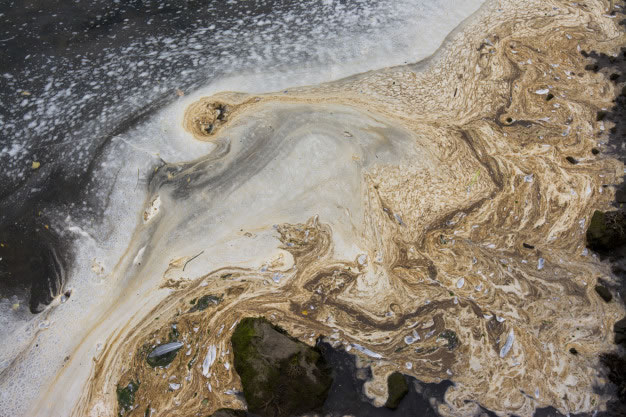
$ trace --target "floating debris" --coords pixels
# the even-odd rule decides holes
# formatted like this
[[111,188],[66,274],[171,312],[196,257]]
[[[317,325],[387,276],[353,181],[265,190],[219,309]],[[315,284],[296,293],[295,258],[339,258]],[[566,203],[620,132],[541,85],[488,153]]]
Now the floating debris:
[[202,374],[206,377],[208,377],[210,368],[214,362],[216,358],[216,347],[215,345],[211,345],[208,350],[205,358],[202,365]]
[[412,335],[408,335],[404,338],[404,342],[408,345],[409,345],[421,339],[417,331],[413,330],[413,331]]
[[543,269],[545,261],[544,258],[539,258],[538,260],[537,269],[539,270]]
[[370,357],[377,359],[381,359],[382,357],[383,356],[370,350],[358,344],[352,344],[353,347],[357,350]]

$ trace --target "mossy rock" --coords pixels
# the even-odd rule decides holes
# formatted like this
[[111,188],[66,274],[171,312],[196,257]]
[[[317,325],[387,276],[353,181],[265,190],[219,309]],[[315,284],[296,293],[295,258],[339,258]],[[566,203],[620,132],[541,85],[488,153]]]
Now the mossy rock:
[[605,253],[625,244],[626,244],[626,216],[624,212],[618,211],[603,212],[599,211],[595,211],[593,215],[586,233],[587,243],[587,247],[599,253]]
[[245,318],[237,325],[231,339],[234,356],[234,366],[241,379],[244,393],[249,412],[264,417],[284,417],[302,414],[320,409],[325,401],[332,382],[331,370],[318,349],[310,347],[291,337],[283,330],[263,318]]
[[219,409],[213,413],[210,417],[246,417],[247,413],[243,410],[238,410],[227,408],[221,408],[223,409]]
[[118,415],[123,416],[133,408],[135,401],[135,394],[139,387],[139,381],[136,382],[131,380],[125,387],[121,387],[118,385],[116,390],[118,403]]
[[388,398],[385,407],[392,409],[396,409],[401,401],[408,393],[408,384],[405,376],[398,372],[394,372],[389,376],[387,381],[388,385]]

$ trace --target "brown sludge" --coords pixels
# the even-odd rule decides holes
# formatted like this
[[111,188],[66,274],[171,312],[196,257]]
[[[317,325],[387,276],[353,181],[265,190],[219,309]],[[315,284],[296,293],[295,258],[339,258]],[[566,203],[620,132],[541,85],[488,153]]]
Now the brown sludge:
[[[614,53],[625,39],[615,20],[606,16],[607,1],[577,3],[551,0],[525,2],[524,7],[513,1],[493,2],[466,28],[456,33],[432,62],[385,69],[318,86],[291,89],[286,93],[252,96],[232,92],[202,99],[187,109],[183,126],[199,140],[224,141],[250,118],[276,112],[349,108],[413,134],[416,149],[425,158],[414,165],[409,157],[400,163],[365,163],[363,154],[344,162],[362,167],[361,194],[349,197],[361,207],[363,222],[355,226],[354,235],[364,254],[356,256],[336,247],[336,237],[347,232],[334,231],[332,219],[312,216],[276,227],[280,250],[288,260],[261,270],[234,265],[204,272],[202,279],[171,281],[173,292],[123,335],[117,335],[96,362],[90,385],[74,414],[83,415],[117,407],[114,386],[140,380],[135,409],[128,415],[142,415],[149,406],[158,415],[208,415],[220,408],[246,407],[232,392],[242,390],[234,369],[229,335],[242,316],[265,316],[308,344],[324,334],[349,349],[358,344],[381,356],[381,360],[359,352],[363,365],[371,365],[375,378],[366,384],[366,393],[380,406],[386,401],[387,376],[397,370],[427,382],[451,379],[457,384],[446,393],[447,405],[439,406],[442,415],[468,415],[478,410],[477,404],[500,413],[528,416],[538,407],[554,406],[561,412],[590,412],[603,407],[607,399],[593,392],[593,385],[605,383],[597,373],[597,354],[612,349],[612,326],[625,314],[621,303],[604,303],[593,289],[599,276],[610,280],[610,268],[585,251],[584,230],[594,209],[606,210],[614,196],[609,184],[619,183],[624,167],[617,160],[593,153],[610,125],[595,119],[598,111],[609,107],[617,91],[601,74],[586,71],[581,49]],[[145,361],[146,351],[171,339],[185,343],[168,368],[151,368]],[[189,311],[199,298],[208,294],[222,299],[203,310]],[[341,141],[357,141],[358,133],[346,131]],[[455,333],[458,344],[449,342]]]

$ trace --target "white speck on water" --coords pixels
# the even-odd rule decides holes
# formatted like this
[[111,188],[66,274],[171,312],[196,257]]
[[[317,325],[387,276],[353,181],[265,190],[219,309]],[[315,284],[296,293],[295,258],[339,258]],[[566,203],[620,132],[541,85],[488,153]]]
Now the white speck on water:
[[513,329],[511,329],[508,335],[505,343],[503,347],[501,348],[500,353],[500,357],[503,358],[507,355],[511,348],[513,344],[515,336],[514,335]]
[[404,340],[407,345],[409,345],[421,339],[418,333],[414,330],[412,333],[412,335],[407,335],[404,339]]
[[538,260],[537,269],[539,270],[543,269],[545,261],[544,258],[539,258]]
[[464,282],[465,282],[464,278],[461,278],[457,281],[456,286],[456,287],[460,289],[461,288],[464,286]]

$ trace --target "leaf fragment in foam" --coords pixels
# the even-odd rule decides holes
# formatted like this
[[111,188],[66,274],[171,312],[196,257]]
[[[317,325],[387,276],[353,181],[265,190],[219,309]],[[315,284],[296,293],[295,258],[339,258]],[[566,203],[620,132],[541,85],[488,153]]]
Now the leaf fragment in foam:
[[370,350],[358,344],[352,344],[353,347],[357,350],[370,357],[377,359],[381,359],[382,357],[381,355]]
[[208,377],[210,368],[214,362],[216,358],[216,347],[215,345],[211,345],[208,350],[207,354],[203,362],[202,367],[202,372],[205,377]]
[[179,342],[173,342],[158,346],[147,356],[150,358],[154,358],[162,356],[173,351],[175,351],[183,347],[184,345],[183,343]]
[[513,344],[515,338],[513,329],[511,329],[508,335],[504,345],[501,349],[500,352],[500,357],[503,358],[507,355],[511,348]]

